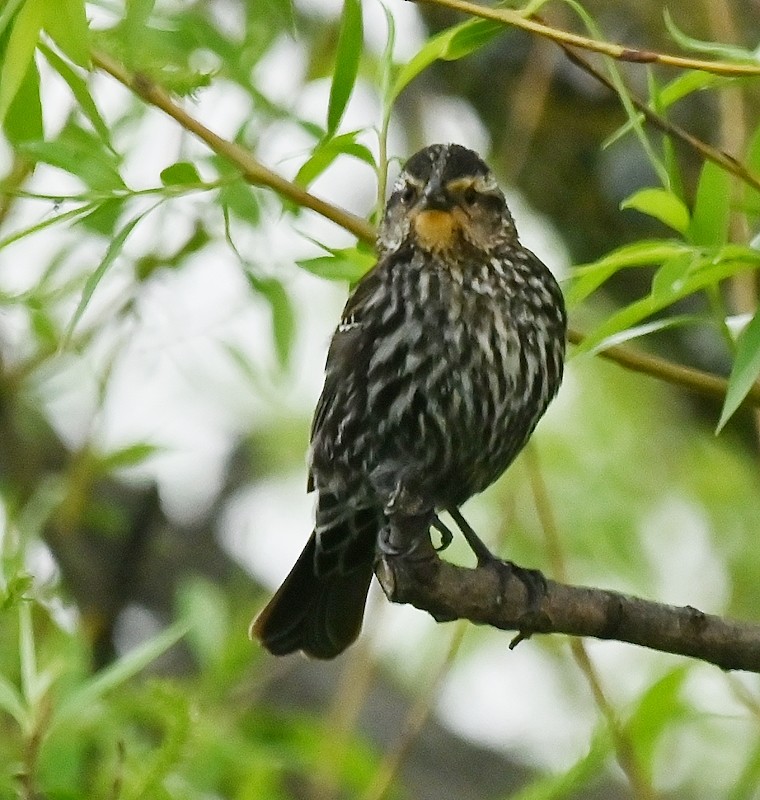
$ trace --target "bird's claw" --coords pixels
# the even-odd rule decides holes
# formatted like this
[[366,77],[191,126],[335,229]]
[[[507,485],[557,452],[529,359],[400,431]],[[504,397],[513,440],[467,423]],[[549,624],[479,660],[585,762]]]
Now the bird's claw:
[[441,534],[441,540],[439,546],[434,548],[437,553],[441,552],[447,549],[453,540],[453,534],[449,528],[436,516],[435,516],[432,521],[431,525]]

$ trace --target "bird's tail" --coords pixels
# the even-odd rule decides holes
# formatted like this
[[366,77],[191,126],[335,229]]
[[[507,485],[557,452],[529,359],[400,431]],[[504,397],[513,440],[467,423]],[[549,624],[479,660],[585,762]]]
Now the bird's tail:
[[361,629],[366,600],[373,571],[376,531],[365,528],[360,537],[356,537],[356,528],[348,522],[348,528],[341,537],[341,531],[331,530],[336,539],[349,543],[352,554],[349,568],[333,569],[317,575],[317,538],[313,532],[291,571],[273,597],[251,625],[250,634],[274,655],[283,655],[300,650],[311,657],[327,659],[337,656],[356,639]]

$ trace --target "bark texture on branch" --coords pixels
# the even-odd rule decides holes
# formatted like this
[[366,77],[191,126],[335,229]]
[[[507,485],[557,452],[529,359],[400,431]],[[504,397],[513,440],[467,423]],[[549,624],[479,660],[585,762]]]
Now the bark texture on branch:
[[704,613],[690,606],[678,607],[649,601],[608,590],[569,585],[547,580],[546,593],[537,609],[531,609],[524,584],[503,561],[473,569],[450,564],[433,555],[419,560],[385,555],[376,564],[376,574],[385,593],[392,602],[407,603],[429,613],[439,622],[463,618],[502,629],[518,631],[524,636],[536,633],[560,633],[626,642],[665,652],[692,657],[714,664],[725,670],[760,672],[760,624],[736,621]]

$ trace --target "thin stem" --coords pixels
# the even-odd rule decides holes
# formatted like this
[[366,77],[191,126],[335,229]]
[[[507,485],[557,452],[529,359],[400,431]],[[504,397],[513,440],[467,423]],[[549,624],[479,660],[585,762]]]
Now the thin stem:
[[395,746],[385,757],[379,768],[374,781],[362,800],[383,800],[389,793],[406,757],[417,739],[432,710],[435,698],[458,653],[468,624],[462,619],[456,625],[446,654],[436,673],[430,679],[428,667],[423,685],[427,687],[418,697],[408,715],[402,732]]
[[140,96],[144,100],[163,111],[178,122],[184,129],[192,133],[207,144],[214,152],[225,157],[237,166],[246,180],[255,185],[266,186],[300,206],[314,211],[349,231],[359,238],[370,243],[374,242],[374,231],[368,222],[313,195],[269,169],[252,157],[249,152],[239,145],[219,136],[189,114],[173,101],[169,93],[148,77],[141,73],[130,73],[124,66],[107,54],[99,51],[92,51],[93,63]]

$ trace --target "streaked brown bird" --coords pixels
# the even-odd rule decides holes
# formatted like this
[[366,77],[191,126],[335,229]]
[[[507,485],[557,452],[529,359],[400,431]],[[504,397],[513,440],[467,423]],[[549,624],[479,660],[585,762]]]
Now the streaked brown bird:
[[435,144],[408,159],[388,200],[377,243],[378,261],[352,291],[328,350],[324,388],[316,408],[311,435],[308,489],[317,491],[316,528],[283,584],[252,625],[252,635],[277,656],[300,650],[316,658],[333,658],[358,637],[377,551],[412,557],[428,539],[431,525],[451,539],[437,514],[449,510],[481,562],[492,557],[460,515],[459,506],[494,482],[518,455],[558,389],[563,375],[567,317],[561,291],[548,268],[520,243],[511,214],[491,171],[476,153],[461,146]]

